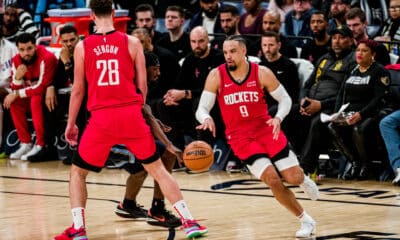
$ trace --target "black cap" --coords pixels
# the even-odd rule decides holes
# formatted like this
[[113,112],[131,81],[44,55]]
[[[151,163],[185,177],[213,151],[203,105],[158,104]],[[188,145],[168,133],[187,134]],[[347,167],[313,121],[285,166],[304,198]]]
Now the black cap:
[[353,37],[353,33],[352,32],[347,26],[343,25],[341,26],[339,26],[331,32],[331,35],[337,34],[341,34],[343,36],[347,37],[351,37],[351,38]]
[[153,53],[149,52],[145,52],[144,54],[145,56],[146,68],[152,66],[159,66],[160,64],[158,57]]

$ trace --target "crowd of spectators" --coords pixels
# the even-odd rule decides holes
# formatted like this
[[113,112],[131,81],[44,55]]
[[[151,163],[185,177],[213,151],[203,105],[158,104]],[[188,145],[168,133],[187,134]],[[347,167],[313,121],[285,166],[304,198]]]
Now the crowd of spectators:
[[[128,9],[132,21],[127,24],[127,33],[137,37],[141,42],[145,52],[151,54],[158,64],[148,84],[147,102],[156,117],[172,129],[166,134],[174,144],[182,149],[191,139],[203,139],[215,145],[216,140],[195,130],[197,124],[194,115],[205,80],[210,70],[224,62],[222,47],[224,39],[231,35],[243,35],[247,42],[248,59],[270,68],[288,91],[293,103],[290,113],[282,125],[306,173],[311,175],[320,172],[319,155],[335,149],[347,163],[345,170],[334,174],[343,179],[366,179],[380,176],[373,169],[372,164],[387,162],[387,152],[371,153],[375,145],[385,145],[389,151],[389,158],[393,168],[392,175],[399,184],[400,169],[398,161],[399,144],[398,138],[388,137],[387,123],[399,115],[394,113],[384,123],[380,120],[388,114],[380,111],[390,105],[393,112],[398,104],[389,104],[385,96],[390,90],[391,77],[385,66],[397,64],[398,52],[397,42],[400,38],[400,0],[388,0],[385,6],[370,4],[365,0],[272,0],[268,1],[254,0],[198,0],[186,1],[160,0],[156,1],[115,1],[115,7]],[[58,61],[40,45],[32,44],[30,39],[37,39],[42,31],[33,20],[37,14],[37,7],[28,9],[17,1],[2,1],[1,10],[1,70],[0,89],[2,105],[10,110],[22,146],[9,156],[17,159],[34,160],[37,153],[54,155],[51,144],[52,135],[44,132],[56,132],[51,121],[61,121],[62,117],[54,117],[56,108],[67,108],[67,104],[60,104],[60,90],[73,84],[73,49],[79,34],[70,27],[65,27],[61,41],[62,48]],[[27,124],[21,117],[28,106],[31,112],[37,141],[33,148]],[[321,120],[321,115],[334,113],[349,102],[342,121],[325,122]],[[385,11],[389,18],[376,25],[377,21],[371,22],[369,12]],[[86,5],[80,1],[57,1],[60,7]],[[224,141],[223,126],[219,116],[214,116],[219,130],[218,138]],[[305,68],[299,67],[301,61],[308,62],[315,69],[308,74],[304,74]],[[267,97],[270,114],[274,114],[274,101]],[[49,72],[49,65],[58,65],[57,72]],[[25,107],[15,111],[17,102]],[[51,1],[38,1],[50,7]],[[0,107],[0,120],[4,112]],[[16,42],[17,51],[11,42]],[[166,24],[160,28],[159,22]]]

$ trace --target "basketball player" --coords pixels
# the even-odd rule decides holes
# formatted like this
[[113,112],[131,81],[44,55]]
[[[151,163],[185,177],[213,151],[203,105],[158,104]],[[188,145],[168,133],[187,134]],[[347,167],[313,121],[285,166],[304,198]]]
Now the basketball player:
[[[116,31],[113,25],[114,10],[112,8],[113,0],[91,0],[89,4],[91,11],[91,17],[95,24],[97,32],[89,36],[77,45],[74,54],[74,81],[70,99],[69,116],[65,133],[66,140],[72,145],[76,145],[79,131],[75,124],[76,119],[85,91],[85,78],[88,86],[88,93],[87,108],[91,112],[91,116],[80,141],[77,154],[73,157],[70,175],[70,200],[72,211],[73,224],[62,233],[54,238],[55,240],[74,239],[87,239],[84,218],[84,212],[87,198],[86,179],[89,171],[99,172],[104,166],[111,147],[116,144],[124,144],[143,165],[145,169],[159,184],[166,198],[171,202],[181,218],[183,227],[187,238],[192,238],[207,233],[207,228],[199,225],[190,213],[175,179],[166,171],[156,151],[155,143],[149,127],[145,122],[142,113],[142,108],[147,91],[145,61],[142,47],[138,39]],[[137,92],[137,87],[141,93]]]
[[[316,232],[316,224],[312,217],[307,214],[295,197],[292,191],[285,186],[275,168],[279,171],[284,180],[290,184],[299,185],[310,198],[315,200],[320,196],[316,184],[305,175],[300,167],[295,154],[289,149],[286,137],[280,130],[280,124],[291,108],[291,99],[286,91],[268,68],[246,61],[246,42],[242,37],[235,35],[227,38],[223,44],[223,50],[226,63],[212,70],[208,75],[196,114],[196,118],[202,124],[196,127],[201,130],[210,130],[215,136],[215,125],[209,113],[217,98],[223,120],[226,126],[226,137],[233,151],[248,167],[251,173],[268,185],[277,200],[301,221],[301,228],[296,233],[296,237],[309,237]],[[273,98],[278,101],[278,109],[276,115],[272,118],[268,113],[268,107],[264,99],[264,90],[268,91]]]

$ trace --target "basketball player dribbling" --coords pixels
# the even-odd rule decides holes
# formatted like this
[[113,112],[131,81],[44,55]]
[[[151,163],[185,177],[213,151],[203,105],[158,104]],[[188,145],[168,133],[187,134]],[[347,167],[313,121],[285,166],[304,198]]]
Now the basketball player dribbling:
[[[240,35],[234,35],[227,38],[222,46],[226,63],[212,70],[208,75],[196,114],[196,118],[202,124],[196,127],[201,130],[210,130],[215,137],[215,125],[209,113],[217,99],[226,129],[225,134],[233,151],[248,167],[251,173],[268,185],[278,202],[286,208],[300,220],[302,226],[296,233],[296,237],[309,237],[316,232],[316,224],[312,217],[306,213],[291,190],[284,185],[276,169],[279,171],[284,180],[290,184],[299,185],[311,199],[316,200],[319,196],[319,192],[315,183],[303,173],[296,156],[289,148],[287,139],[280,129],[280,123],[289,112],[291,105],[291,100],[286,91],[268,68],[246,61],[246,42]],[[268,113],[268,107],[264,99],[264,90],[268,91],[279,103],[276,115],[272,118]]]
[[112,0],[90,0],[91,16],[96,26],[96,33],[89,36],[77,45],[74,54],[74,82],[71,93],[68,122],[65,132],[66,140],[72,145],[76,145],[78,138],[78,129],[75,124],[76,119],[85,91],[85,78],[88,86],[88,95],[87,108],[91,112],[91,116],[79,144],[77,154],[73,157],[70,175],[70,201],[72,212],[73,225],[53,239],[57,240],[88,239],[86,235],[84,213],[87,199],[86,178],[90,171],[99,172],[104,166],[111,147],[116,144],[124,144],[143,165],[145,169],[159,184],[164,195],[172,204],[182,220],[182,224],[187,238],[197,237],[207,233],[207,228],[199,225],[190,213],[175,179],[168,173],[159,158],[153,136],[142,115],[142,108],[147,91],[145,61],[142,47],[138,39],[115,30],[113,23],[114,12],[112,8]]

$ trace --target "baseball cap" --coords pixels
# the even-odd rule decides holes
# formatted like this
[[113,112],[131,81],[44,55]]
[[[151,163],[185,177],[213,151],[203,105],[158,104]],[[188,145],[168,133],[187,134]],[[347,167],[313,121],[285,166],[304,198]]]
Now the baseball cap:
[[339,26],[334,29],[331,33],[331,35],[337,34],[341,34],[342,36],[351,37],[351,38],[353,37],[353,33],[352,32],[347,26],[343,25],[341,26]]

